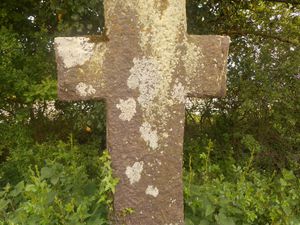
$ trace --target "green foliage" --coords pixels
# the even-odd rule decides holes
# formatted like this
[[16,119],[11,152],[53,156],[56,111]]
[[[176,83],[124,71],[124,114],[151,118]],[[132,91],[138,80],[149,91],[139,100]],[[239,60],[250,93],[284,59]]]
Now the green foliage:
[[[1,169],[2,173],[7,176],[7,172],[11,173],[13,169],[23,180],[13,185],[8,182],[0,193],[0,224],[88,224],[107,224],[108,213],[112,210],[112,198],[117,180],[113,178],[110,163],[110,158],[106,150],[100,158],[96,152],[90,152],[89,146],[85,146],[86,152],[71,142],[67,144],[60,142],[55,146],[53,144],[50,151],[49,145],[42,145],[32,146],[32,150],[23,155],[20,150],[18,158],[13,157],[7,161]],[[21,168],[12,168],[13,161],[17,164],[21,163]],[[26,163],[30,159],[35,160],[35,163]]]
[[[205,148],[207,139],[213,139],[217,153],[212,155],[212,160],[221,160],[230,164],[234,161],[243,162],[245,157],[249,155],[249,150],[242,141],[243,137],[251,135],[260,146],[260,151],[256,156],[254,162],[258,169],[273,171],[275,169],[290,168],[291,161],[299,157],[300,144],[299,133],[299,94],[300,86],[299,78],[300,50],[299,39],[300,35],[298,27],[300,26],[299,5],[289,1],[294,4],[281,4],[276,1],[223,1],[192,0],[188,1],[189,25],[190,32],[200,34],[225,34],[230,36],[232,40],[230,52],[228,71],[228,90],[225,98],[216,100],[208,99],[201,103],[196,102],[188,114],[189,115],[199,114],[199,118],[195,120],[195,116],[188,118],[188,134],[186,138],[186,143],[196,145],[200,152]],[[220,165],[224,171],[230,169],[227,165]],[[186,166],[189,159],[186,157]],[[193,153],[189,152],[187,156]]]
[[[266,172],[260,172],[249,169],[253,158],[248,159],[248,164],[244,167],[233,165],[233,172],[232,176],[225,176],[219,169],[219,164],[209,164],[209,155],[212,150],[209,145],[206,153],[202,153],[199,157],[202,161],[202,167],[196,173],[191,166],[185,177],[185,199],[186,225],[192,225],[196,224],[205,225],[207,224],[212,225],[248,225],[252,224],[259,225],[275,224],[282,225],[300,224],[300,179],[295,176],[293,172],[285,169],[279,174],[269,174]],[[245,141],[251,143],[254,155],[257,146],[253,146],[254,143],[251,137],[245,137]],[[214,176],[207,176],[208,172],[217,171],[213,172]]]

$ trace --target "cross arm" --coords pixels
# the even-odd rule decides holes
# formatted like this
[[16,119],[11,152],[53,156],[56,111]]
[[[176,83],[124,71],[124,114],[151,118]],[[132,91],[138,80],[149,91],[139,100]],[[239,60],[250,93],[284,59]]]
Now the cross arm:
[[226,91],[226,83],[227,61],[229,48],[230,38],[223,36],[206,35],[202,36],[192,35],[188,35],[188,43],[187,54],[190,57],[186,57],[186,70],[187,74],[188,96],[193,97],[221,97],[225,95]]
[[61,37],[55,38],[55,49],[58,74],[58,95],[59,99],[68,101],[75,100],[100,99],[104,98],[105,92],[105,75],[103,71],[103,66],[107,47],[107,43],[99,36],[92,36],[88,37]]

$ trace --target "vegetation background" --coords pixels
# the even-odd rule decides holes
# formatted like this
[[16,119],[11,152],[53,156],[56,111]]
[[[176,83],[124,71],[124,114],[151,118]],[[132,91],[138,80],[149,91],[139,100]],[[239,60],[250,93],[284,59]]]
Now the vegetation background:
[[[300,0],[188,0],[187,5],[189,32],[195,34],[214,34],[229,35],[232,39],[228,69],[228,92],[225,98],[199,101],[191,100],[192,104],[186,111],[186,128],[184,152],[186,225],[285,225],[300,224],[300,112],[299,108],[300,66]],[[67,103],[58,101],[56,94],[56,67],[53,48],[53,38],[57,36],[70,36],[92,34],[100,34],[104,26],[102,0],[1,0],[0,5],[0,225],[46,225],[107,224],[109,215],[112,211],[112,196],[117,180],[113,178],[108,154],[105,150],[105,105],[100,102],[85,102]]]

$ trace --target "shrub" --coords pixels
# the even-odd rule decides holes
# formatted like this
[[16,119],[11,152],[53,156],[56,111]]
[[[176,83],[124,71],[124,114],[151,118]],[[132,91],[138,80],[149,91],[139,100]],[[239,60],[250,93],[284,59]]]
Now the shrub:
[[[106,150],[100,158],[96,152],[91,152],[88,154],[80,148],[71,142],[67,144],[60,141],[55,147],[50,148],[46,145],[36,145],[31,154],[37,156],[35,166],[30,166],[19,176],[24,178],[15,185],[7,183],[0,193],[0,224],[6,225],[21,224],[27,225],[34,224],[47,225],[56,224],[81,224],[92,225],[107,224],[109,213],[112,209],[112,196],[117,180],[112,177],[112,171],[110,167],[110,157]],[[44,151],[46,151],[49,156],[46,161],[42,162]],[[39,165],[44,163],[44,167]],[[84,146],[89,150],[88,146]],[[49,150],[52,150],[51,155]]]
[[[202,161],[200,168],[196,171],[191,166],[189,171],[186,171],[185,178],[185,203],[186,225],[250,225],[293,225],[300,224],[300,179],[295,176],[293,171],[284,169],[279,174],[265,172],[251,169],[251,164],[255,153],[253,152],[244,167],[233,165],[231,170],[235,172],[230,176],[225,176],[221,171],[218,164],[210,164],[209,155],[212,150],[212,144],[207,149],[207,153],[203,153],[199,156]],[[251,142],[251,137],[246,137],[245,142]],[[254,144],[252,149],[257,149]]]

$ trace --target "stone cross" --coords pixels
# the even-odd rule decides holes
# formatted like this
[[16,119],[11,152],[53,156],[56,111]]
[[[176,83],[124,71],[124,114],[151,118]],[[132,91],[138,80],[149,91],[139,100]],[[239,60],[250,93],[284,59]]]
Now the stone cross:
[[94,100],[105,99],[107,106],[107,143],[112,159],[112,164],[115,176],[120,179],[114,198],[115,214],[113,224],[148,225],[184,225],[183,204],[182,159],[183,138],[184,134],[185,102],[188,96],[200,97],[209,96],[224,96],[226,87],[226,70],[229,42],[229,38],[220,36],[195,36],[187,34],[186,11],[186,0],[104,0],[105,18],[107,34],[102,36],[70,37],[55,38],[56,54],[58,65],[59,96],[60,100]]

